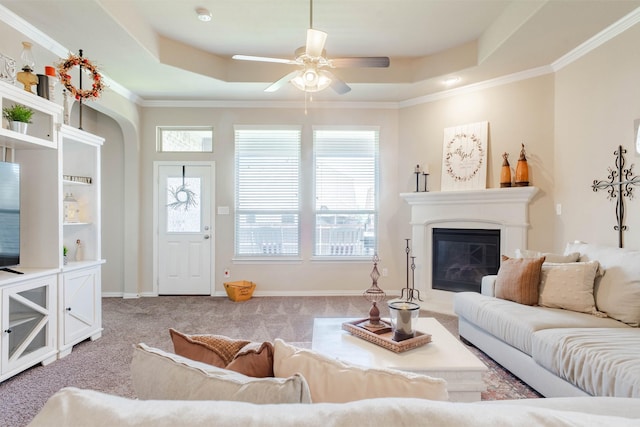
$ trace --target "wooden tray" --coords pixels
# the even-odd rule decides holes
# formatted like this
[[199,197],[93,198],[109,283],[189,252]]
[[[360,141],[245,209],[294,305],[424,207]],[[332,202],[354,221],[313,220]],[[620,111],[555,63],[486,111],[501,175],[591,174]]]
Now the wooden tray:
[[391,329],[391,325],[387,322],[382,321],[387,327],[374,331],[364,326],[368,323],[369,319],[367,318],[342,323],[342,329],[350,333],[355,336],[394,352],[399,353],[407,351],[424,345],[431,342],[431,335],[416,330],[415,337],[405,340],[397,342],[392,339],[393,333]]

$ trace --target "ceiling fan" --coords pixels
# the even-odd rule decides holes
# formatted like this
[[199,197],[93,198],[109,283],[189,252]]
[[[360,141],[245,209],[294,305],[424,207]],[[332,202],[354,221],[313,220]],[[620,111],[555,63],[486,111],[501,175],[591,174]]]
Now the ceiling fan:
[[265,92],[272,92],[276,91],[289,82],[299,89],[308,92],[318,92],[330,86],[337,94],[345,94],[352,89],[327,69],[334,68],[365,67],[379,67],[384,68],[389,66],[390,61],[388,57],[348,57],[328,59],[324,47],[327,36],[325,32],[313,29],[313,0],[310,0],[310,27],[307,31],[306,45],[299,48],[295,51],[295,59],[290,59],[266,57],[243,55],[233,55],[233,59],[240,60],[279,63],[297,65],[298,69],[284,76],[266,88]]

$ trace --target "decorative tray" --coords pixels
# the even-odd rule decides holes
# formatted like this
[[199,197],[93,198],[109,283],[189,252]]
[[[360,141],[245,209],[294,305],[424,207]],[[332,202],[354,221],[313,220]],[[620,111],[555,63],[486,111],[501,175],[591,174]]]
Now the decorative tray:
[[431,335],[418,331],[413,338],[397,342],[392,339],[393,335],[391,325],[387,322],[380,320],[386,326],[378,329],[374,329],[366,326],[370,319],[366,318],[342,323],[342,329],[357,337],[365,340],[391,351],[398,353],[404,352],[424,345],[431,342]]

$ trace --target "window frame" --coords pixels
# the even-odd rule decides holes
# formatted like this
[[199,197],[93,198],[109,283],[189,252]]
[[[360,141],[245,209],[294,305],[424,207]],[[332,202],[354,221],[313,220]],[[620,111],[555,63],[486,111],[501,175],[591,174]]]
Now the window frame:
[[[196,153],[205,154],[214,154],[214,145],[215,141],[214,136],[214,126],[156,126],[156,153],[171,153],[192,154]],[[200,150],[196,151],[186,150],[182,150],[178,151],[174,150],[163,150],[163,131],[210,131],[211,135],[211,150]]]
[[[234,125],[234,199],[234,239],[233,260],[243,262],[282,261],[300,261],[302,256],[301,233],[301,226],[303,214],[302,206],[303,157],[303,131],[302,126],[292,125]],[[297,184],[297,208],[295,211],[289,210],[265,210],[257,212],[254,210],[238,210],[239,185],[238,154],[237,149],[238,137],[238,133],[243,131],[294,131],[298,133]],[[239,232],[238,225],[239,215],[264,214],[262,215],[277,214],[279,211],[282,216],[289,214],[297,215],[297,238],[296,242],[297,254],[285,253],[281,254],[273,253],[239,253],[239,244],[238,240]]]
[[[311,210],[312,238],[311,249],[312,253],[311,260],[316,261],[347,262],[354,262],[369,261],[374,255],[378,253],[379,235],[379,217],[380,213],[379,209],[380,197],[380,126],[328,126],[316,125],[312,127],[311,135],[313,182],[312,181],[313,203]],[[316,139],[316,131],[335,131],[339,132],[352,131],[372,131],[376,133],[374,161],[374,188],[375,194],[373,211],[368,211],[370,215],[373,215],[373,224],[372,224],[374,235],[372,254],[350,255],[320,255],[316,254],[317,246],[317,220],[318,210],[316,205],[317,195],[317,190]],[[350,211],[345,210],[332,210],[327,212],[346,213]],[[361,212],[359,215],[364,215],[365,210],[358,210],[350,212]]]

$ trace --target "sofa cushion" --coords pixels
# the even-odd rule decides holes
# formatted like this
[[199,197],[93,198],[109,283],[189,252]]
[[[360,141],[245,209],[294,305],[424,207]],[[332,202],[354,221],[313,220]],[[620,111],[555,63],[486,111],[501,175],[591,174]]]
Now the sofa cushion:
[[308,382],[313,402],[329,402],[340,403],[363,399],[386,397],[412,397],[436,400],[448,400],[448,394],[445,380],[434,378],[424,375],[389,369],[378,369],[361,367],[336,360],[313,351],[292,346],[277,338],[274,344],[274,372],[276,376],[289,376],[299,372]]
[[567,244],[565,252],[581,252],[580,261],[598,260],[605,273],[595,281],[594,294],[597,309],[614,318],[633,326],[640,326],[640,251],[578,242]]
[[544,257],[536,258],[509,258],[503,254],[501,264],[497,274],[495,286],[495,294],[497,298],[508,300],[527,305],[534,305],[538,303],[539,293],[539,288],[542,262],[546,261]]
[[580,256],[579,252],[568,253],[566,254],[561,254],[548,252],[544,252],[529,250],[516,249],[515,254],[515,258],[536,258],[545,257],[545,263],[568,263],[577,262]]
[[194,335],[184,334],[170,327],[169,331],[174,347],[174,352],[184,357],[241,373],[248,376],[257,377],[273,377],[273,347],[270,342],[258,343],[253,343],[249,341],[232,339],[225,336],[208,334]]
[[532,351],[532,336],[535,331],[551,328],[587,327],[629,328],[629,326],[614,319],[597,317],[589,314],[560,309],[535,306],[528,306],[479,294],[474,292],[464,292],[455,294],[454,303],[454,310],[456,314],[490,333],[501,340],[529,355]]
[[570,329],[560,328],[535,332],[533,339],[532,357],[540,365],[592,395],[640,398],[640,364],[637,359],[640,352],[640,330],[633,328],[578,328]]
[[540,288],[539,305],[554,308],[560,308],[597,315],[601,315],[596,308],[593,293],[595,279],[599,270],[599,264],[596,260],[586,262],[562,263],[545,263],[542,267]]
[[142,343],[135,346],[131,367],[133,388],[139,399],[194,400],[226,400],[259,403],[310,403],[310,396],[308,386],[304,378],[300,375],[294,374],[286,378],[255,378],[246,376],[236,372],[220,368],[147,346]]
[[[478,427],[511,426],[583,426],[590,425],[620,427],[637,426],[638,420],[615,415],[627,413],[637,415],[637,401],[620,399],[610,408],[598,398],[591,398],[583,403],[570,399],[568,411],[555,399],[557,410],[541,407],[548,399],[543,399],[530,406],[526,400],[506,404],[481,402],[477,403],[443,402],[406,398],[369,399],[342,404],[324,403],[307,405],[291,404],[275,404],[256,405],[242,402],[162,401],[141,401],[107,394],[91,390],[83,390],[69,387],[56,392],[47,402],[31,423],[30,427],[50,427],[55,419],[55,425],[71,427],[100,426],[204,427],[214,425],[218,427],[255,426],[283,427],[394,426],[418,426],[432,427],[472,425]],[[579,412],[580,407],[596,408],[601,406],[605,415]]]

